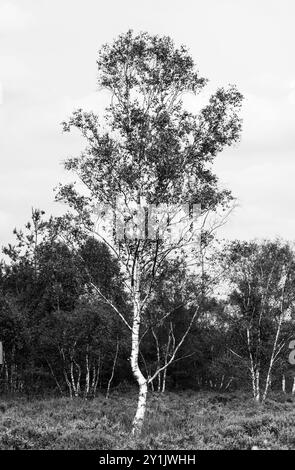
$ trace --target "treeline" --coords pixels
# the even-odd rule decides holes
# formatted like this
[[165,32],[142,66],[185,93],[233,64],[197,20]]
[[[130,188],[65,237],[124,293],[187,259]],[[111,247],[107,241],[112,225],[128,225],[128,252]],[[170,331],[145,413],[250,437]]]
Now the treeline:
[[[58,219],[45,220],[43,211],[34,210],[30,221],[22,231],[13,231],[17,241],[3,249],[4,259],[1,265],[0,294],[0,337],[4,350],[4,362],[1,367],[0,382],[1,394],[56,394],[74,396],[93,397],[100,391],[107,395],[116,387],[123,391],[134,385],[130,364],[130,334],[113,307],[123,312],[126,319],[130,318],[131,312],[128,294],[124,288],[124,276],[107,246],[90,237],[81,239],[74,246],[68,239],[65,227],[61,227]],[[213,390],[222,392],[238,389],[251,390],[256,400],[264,400],[271,389],[282,389],[295,393],[294,378],[294,367],[288,362],[289,344],[294,337],[295,263],[294,251],[290,244],[277,240],[258,242],[229,242],[214,249],[207,261],[202,281],[214,283],[214,288],[202,296],[199,311],[192,325],[188,325],[193,313],[187,298],[197,296],[201,287],[199,274],[176,259],[168,261],[150,299],[141,332],[140,364],[145,376],[151,378],[156,370],[163,369],[149,385],[152,390],[160,392],[170,389],[188,388]],[[182,345],[175,351],[182,337]]]

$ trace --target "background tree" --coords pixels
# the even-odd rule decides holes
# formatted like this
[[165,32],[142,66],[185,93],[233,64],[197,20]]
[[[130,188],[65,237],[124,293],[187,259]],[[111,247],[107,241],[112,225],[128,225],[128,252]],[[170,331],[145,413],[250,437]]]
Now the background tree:
[[[256,401],[265,400],[268,392],[273,368],[285,346],[286,338],[281,336],[285,330],[284,325],[294,312],[294,285],[295,275],[294,252],[290,244],[277,241],[251,242],[244,242],[236,241],[229,243],[221,256],[227,265],[227,272],[231,285],[229,297],[230,305],[234,307],[229,313],[228,319],[231,323],[235,322],[244,341],[243,346],[233,353],[242,358],[248,356],[248,365],[251,375],[253,394]],[[261,392],[263,378],[265,391]]]
[[[105,245],[93,239],[85,238],[77,250],[70,250],[63,240],[58,221],[52,218],[46,220],[42,211],[32,211],[32,221],[27,223],[24,230],[14,230],[16,244],[4,248],[6,259],[1,266],[0,289],[0,310],[1,340],[4,345],[5,356],[4,365],[1,371],[3,389],[7,392],[47,393],[55,384],[61,394],[68,386],[65,382],[64,358],[61,352],[71,352],[73,365],[75,360],[81,371],[80,381],[84,383],[85,376],[94,380],[96,390],[98,386],[97,377],[93,379],[93,374],[97,374],[98,362],[105,367],[105,378],[100,371],[100,383],[104,386],[109,378],[109,362],[106,358],[117,349],[111,338],[115,334],[122,341],[122,336],[116,325],[108,307],[94,297],[92,292],[91,279],[99,286],[102,292],[115,299],[122,309],[126,309],[122,283],[118,266]],[[81,347],[79,362],[83,356],[83,366],[78,364],[77,355],[72,353]],[[85,395],[94,395],[93,386],[89,390]],[[123,356],[126,347],[121,344],[120,350]],[[70,394],[74,394],[72,384]]]

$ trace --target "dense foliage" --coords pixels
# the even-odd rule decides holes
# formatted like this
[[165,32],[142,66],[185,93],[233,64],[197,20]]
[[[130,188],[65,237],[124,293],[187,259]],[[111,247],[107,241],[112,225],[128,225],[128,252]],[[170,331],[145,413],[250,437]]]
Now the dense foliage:
[[[0,383],[2,394],[47,394],[88,397],[120,387],[127,388],[134,384],[129,363],[130,338],[127,329],[105,300],[100,298],[92,286],[94,282],[127,316],[130,308],[128,297],[124,289],[118,264],[106,246],[90,237],[74,249],[69,247],[56,228],[57,220],[46,220],[42,211],[34,210],[30,221],[22,232],[15,231],[16,243],[4,249],[5,256],[1,268],[0,291],[0,328],[4,351],[4,363],[1,368]],[[280,241],[243,243],[236,241],[216,250],[213,263],[215,271],[218,263],[220,274],[213,294],[203,299],[202,307],[187,337],[170,366],[155,378],[149,387],[155,391],[176,390],[188,388],[199,390],[231,391],[237,389],[251,390],[251,369],[247,340],[247,330],[251,334],[253,357],[257,368],[259,363],[260,380],[265,383],[282,306],[280,292],[281,272],[287,261],[288,273],[278,349],[271,372],[270,389],[282,389],[282,380],[287,391],[292,391],[294,371],[288,360],[288,346],[293,334],[294,252],[291,246]],[[184,296],[193,295],[199,287],[197,274],[174,261],[168,264],[148,305],[147,321],[142,326],[142,351],[140,362],[148,377],[169,358],[175,342],[182,336],[191,315],[190,308],[183,300]],[[263,301],[263,312],[259,321]]]

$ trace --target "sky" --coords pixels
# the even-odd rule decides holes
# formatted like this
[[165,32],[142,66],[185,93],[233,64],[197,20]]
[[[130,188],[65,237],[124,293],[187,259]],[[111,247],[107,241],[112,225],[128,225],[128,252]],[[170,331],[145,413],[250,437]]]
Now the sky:
[[202,76],[210,80],[204,96],[189,100],[188,107],[194,112],[217,87],[234,83],[245,97],[242,113],[244,122],[241,143],[219,154],[214,165],[222,186],[229,188],[237,199],[237,206],[219,236],[242,239],[280,237],[291,240],[295,239],[295,192],[293,188],[295,176],[295,143],[294,122],[295,100],[295,63],[293,50],[295,42],[295,0],[107,0],[0,0],[0,245],[11,243],[13,227],[21,228],[30,217],[31,207],[44,209],[48,215],[63,213],[64,207],[54,201],[53,187],[70,180],[61,163],[66,157],[79,154],[83,147],[81,139],[76,134],[63,134],[60,123],[68,118],[73,110],[78,107],[102,113],[107,97],[97,91],[96,76],[96,55],[102,44],[112,41],[117,35],[130,29],[171,36],[177,45],[184,44],[188,47]]

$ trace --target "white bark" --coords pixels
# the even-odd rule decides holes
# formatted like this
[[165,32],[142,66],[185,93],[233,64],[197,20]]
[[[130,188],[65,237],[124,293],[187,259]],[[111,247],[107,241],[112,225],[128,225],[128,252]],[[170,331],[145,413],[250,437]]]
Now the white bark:
[[161,392],[164,393],[165,393],[166,385],[167,369],[168,368],[166,368],[163,373],[162,386],[162,388]]
[[285,376],[283,373],[282,380],[282,392],[285,393],[286,393],[286,381]]
[[84,397],[87,398],[89,394],[90,386],[90,374],[89,363],[88,344],[87,346],[87,350],[85,359],[86,365],[86,369],[85,386]]
[[258,402],[260,401],[260,373],[259,369],[258,364],[254,364],[253,353],[252,355],[251,348],[250,331],[248,327],[247,330],[247,343],[250,362],[250,370],[252,382],[252,388],[253,396],[255,401]]
[[263,396],[263,401],[265,401],[270,383],[271,379],[271,374],[273,366],[274,363],[276,359],[282,348],[282,345],[278,347],[278,342],[280,334],[283,319],[284,313],[284,302],[285,286],[287,277],[285,273],[283,275],[280,282],[282,288],[281,305],[280,311],[281,313],[279,319],[276,333],[273,345],[273,347],[268,370],[265,388]]
[[133,421],[132,432],[133,435],[138,434],[141,432],[145,414],[146,407],[147,393],[148,388],[146,379],[142,373],[139,366],[139,337],[141,308],[140,297],[140,274],[137,260],[135,261],[134,274],[134,291],[133,314],[132,341],[132,347],[130,360],[133,374],[139,386],[139,393],[136,413]]
[[260,371],[258,367],[255,372],[255,395],[254,397],[256,402],[260,402]]
[[226,385],[224,390],[226,391],[229,387],[233,380],[233,377],[231,377],[228,382],[227,385]]
[[92,370],[92,374],[91,391],[93,397],[95,397],[98,384],[100,376],[100,371],[101,357],[100,350],[99,353],[97,368],[95,363],[96,362],[94,362]]
[[283,313],[282,313],[279,320],[277,329],[274,342],[270,360],[269,365],[266,381],[265,387],[263,395],[263,402],[264,402],[267,396],[268,391],[270,384],[271,378],[271,374],[274,363],[278,353],[277,346],[281,328],[283,317]]
[[69,389],[69,395],[71,399],[73,396],[72,387],[69,379],[65,368],[63,370],[65,380],[67,385]]

